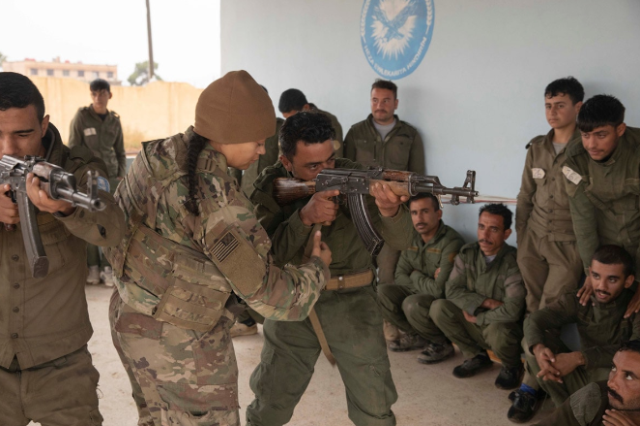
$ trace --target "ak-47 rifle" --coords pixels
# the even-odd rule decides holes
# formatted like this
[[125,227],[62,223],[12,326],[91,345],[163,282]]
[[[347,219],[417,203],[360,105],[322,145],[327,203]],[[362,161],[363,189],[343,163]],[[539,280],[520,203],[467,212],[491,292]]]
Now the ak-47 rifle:
[[356,228],[368,251],[375,257],[383,246],[384,240],[373,226],[366,206],[365,195],[370,194],[372,186],[379,182],[388,186],[398,196],[411,196],[426,192],[436,195],[451,195],[451,204],[456,205],[460,203],[460,197],[466,197],[466,203],[474,203],[474,198],[479,194],[475,189],[475,171],[468,170],[463,187],[447,188],[441,184],[438,176],[424,176],[409,172],[392,170],[381,168],[374,168],[369,170],[347,169],[324,169],[319,173],[314,181],[304,181],[288,178],[277,178],[274,182],[274,199],[280,205],[287,205],[299,199],[312,195],[316,192],[331,190],[339,190],[341,195],[345,195]]
[[[74,206],[78,206],[93,212],[103,210],[106,206],[97,194],[98,188],[108,190],[108,182],[105,178],[97,176],[96,172],[88,171],[87,194],[78,191],[75,176],[58,166],[48,163],[41,157],[27,156],[22,159],[5,154],[0,160],[0,185],[9,184],[11,188],[8,193],[18,206],[23,239],[32,276],[37,278],[47,276],[49,263],[42,243],[37,222],[35,207],[27,195],[26,186],[26,177],[30,172],[40,179],[40,187],[51,198],[57,200],[64,200]],[[10,231],[16,228],[14,224],[4,224],[5,230]]]

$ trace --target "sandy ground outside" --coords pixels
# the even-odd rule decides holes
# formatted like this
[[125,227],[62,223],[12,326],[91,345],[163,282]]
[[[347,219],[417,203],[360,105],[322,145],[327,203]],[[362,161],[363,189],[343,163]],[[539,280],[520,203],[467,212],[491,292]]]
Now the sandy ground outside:
[[[503,426],[514,425],[505,418],[510,404],[507,391],[496,389],[493,383],[499,371],[499,364],[476,377],[462,380],[454,378],[451,373],[453,368],[464,360],[459,353],[452,359],[434,366],[421,365],[416,361],[417,352],[390,353],[392,371],[399,397],[393,408],[400,426]],[[87,286],[86,291],[92,323],[95,331],[89,345],[95,364],[101,375],[99,388],[100,410],[105,419],[104,426],[136,426],[137,414],[130,392],[129,382],[111,341],[108,319],[108,305],[112,290],[103,286]],[[297,407],[289,424],[297,426],[348,426],[352,424],[348,418],[344,388],[337,370],[321,355],[312,381]],[[235,339],[234,344],[240,371],[239,384],[242,423],[246,420],[244,410],[254,397],[248,385],[250,374],[259,362],[263,339],[260,329],[260,334]],[[546,412],[552,405],[548,403],[544,405]],[[534,420],[542,418],[540,412]]]

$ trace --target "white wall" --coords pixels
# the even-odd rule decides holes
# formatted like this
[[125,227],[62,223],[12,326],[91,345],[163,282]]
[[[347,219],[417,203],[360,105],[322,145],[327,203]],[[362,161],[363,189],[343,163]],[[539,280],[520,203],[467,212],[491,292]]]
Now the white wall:
[[[548,132],[543,109],[544,86],[556,78],[572,75],[582,81],[588,97],[600,93],[609,93],[619,97],[627,109],[627,124],[640,127],[640,1],[634,0],[435,0],[434,32],[430,47],[419,67],[408,77],[398,80],[400,105],[398,116],[419,128],[426,145],[427,173],[439,175],[444,185],[457,186],[462,183],[467,169],[476,169],[478,178],[477,185],[481,193],[515,198],[519,189],[526,144],[533,136]],[[371,84],[378,76],[366,62],[359,38],[359,21],[363,2],[354,0],[223,0],[221,7],[222,72],[244,68],[269,89],[275,105],[282,91],[292,87],[301,89],[310,101],[337,115],[346,132],[352,124],[365,118],[369,112],[368,96]],[[445,218],[470,239],[474,238],[477,206],[446,208]]]

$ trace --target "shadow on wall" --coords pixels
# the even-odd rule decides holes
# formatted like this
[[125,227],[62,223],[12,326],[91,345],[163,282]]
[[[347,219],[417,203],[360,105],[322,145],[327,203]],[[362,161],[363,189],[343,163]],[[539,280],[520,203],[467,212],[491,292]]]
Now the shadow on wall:
[[[203,89],[196,88],[187,83],[169,82],[153,82],[143,87],[111,86],[113,97],[109,103],[109,109],[118,113],[122,121],[125,149],[129,152],[139,151],[141,142],[155,139],[164,138],[186,130],[193,123],[195,107],[198,98]],[[78,109],[91,103],[89,84],[72,79],[43,77],[30,77],[44,97],[46,111],[51,117],[51,121],[60,131],[63,141],[68,142],[70,124]]]

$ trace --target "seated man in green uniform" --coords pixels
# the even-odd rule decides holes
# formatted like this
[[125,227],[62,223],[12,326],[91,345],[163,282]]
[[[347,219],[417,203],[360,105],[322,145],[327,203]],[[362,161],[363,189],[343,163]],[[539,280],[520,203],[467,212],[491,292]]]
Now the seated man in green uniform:
[[[573,291],[567,293],[553,303],[531,314],[527,319],[524,326],[525,339],[530,351],[527,355],[527,370],[532,377],[537,377],[539,384],[550,396],[557,406],[561,405],[571,394],[589,383],[606,379],[614,355],[622,343],[628,340],[640,338],[640,315],[635,314],[628,318],[624,318],[625,310],[634,293],[628,288],[634,283],[633,258],[622,247],[611,245],[601,246],[594,254],[590,268],[590,275],[594,291],[592,302],[582,306]],[[565,325],[577,323],[581,345],[580,351],[571,351],[558,337],[560,328]]]
[[[626,126],[624,122],[625,108],[619,100],[609,95],[596,95],[585,102],[579,111],[577,125],[582,137],[582,143],[572,143],[566,150],[567,159],[562,170],[566,178],[565,182],[570,204],[571,215],[576,236],[577,245],[587,278],[583,289],[581,303],[587,304],[592,287],[588,269],[593,254],[600,245],[613,244],[621,246],[635,258],[635,269],[640,268],[640,185],[640,129]],[[625,315],[640,311],[640,293],[637,292]]]
[[615,354],[610,370],[608,380],[597,383],[593,382],[588,384],[573,394],[558,408],[535,426],[640,426],[640,340],[633,340],[624,344]]
[[522,333],[522,319],[525,307],[525,289],[516,261],[516,249],[504,242],[511,235],[512,212],[503,204],[488,204],[481,208],[478,225],[478,242],[463,246],[455,260],[453,270],[446,285],[446,299],[438,299],[431,304],[430,314],[437,327],[460,348],[467,360],[453,370],[454,377],[465,378],[491,367],[492,363],[486,350],[491,349],[504,364],[495,382],[496,388],[511,389],[518,386],[523,372],[523,366],[520,358]]
[[453,268],[453,260],[464,243],[463,238],[452,228],[444,224],[438,198],[431,193],[421,193],[409,199],[409,207],[415,231],[413,245],[402,253],[395,272],[395,284],[378,286],[378,299],[386,319],[404,331],[399,339],[390,342],[389,346],[392,351],[405,351],[424,348],[417,361],[428,364],[443,361],[455,353],[451,343],[435,325],[429,315],[429,308],[434,300],[444,298],[445,294],[445,285]]
[[[355,425],[395,426],[396,420],[391,408],[397,398],[382,328],[382,317],[373,284],[375,280],[373,260],[357,233],[348,205],[334,202],[339,191],[323,191],[284,206],[278,205],[274,197],[274,179],[292,177],[307,181],[313,179],[325,168],[363,168],[347,159],[336,159],[332,140],[334,135],[330,120],[321,113],[301,112],[286,119],[280,133],[280,141],[283,153],[280,163],[265,169],[256,182],[251,201],[256,207],[256,214],[272,241],[272,255],[278,264],[300,265],[306,256],[309,238],[314,228],[322,228],[322,239],[333,252],[333,260],[329,267],[332,277],[307,320],[295,322],[266,320],[263,329],[265,340],[260,362],[249,380],[256,397],[247,409],[248,426],[276,426],[288,423],[311,378],[322,347],[330,361],[334,356],[345,386],[349,417]],[[404,203],[409,197],[396,197],[385,184],[372,188],[374,197],[367,197],[366,202],[374,225],[386,242],[401,250],[409,246],[412,239],[410,216]]]
[[[71,149],[76,146],[81,146],[91,150],[96,157],[100,158],[106,163],[111,192],[114,193],[120,180],[126,175],[126,153],[124,148],[123,133],[119,115],[115,111],[107,109],[109,101],[113,96],[110,90],[110,85],[106,80],[96,79],[90,83],[90,93],[93,104],[79,109],[71,122],[68,145]],[[101,280],[108,286],[113,286],[113,278],[112,269],[108,262],[96,245],[87,244],[87,260],[89,271],[87,278],[87,284],[99,284]]]

